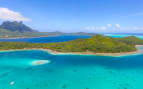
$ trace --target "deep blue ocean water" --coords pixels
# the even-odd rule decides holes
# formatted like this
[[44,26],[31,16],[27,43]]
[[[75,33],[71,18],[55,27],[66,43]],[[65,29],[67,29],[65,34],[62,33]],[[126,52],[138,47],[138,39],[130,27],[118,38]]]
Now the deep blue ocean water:
[[[48,43],[57,42],[61,42],[73,40],[83,38],[81,39],[86,38],[92,37],[90,36],[50,36],[48,37],[41,37],[27,38],[8,38],[10,39],[4,38],[0,38],[0,42],[21,42],[36,43]],[[121,38],[129,36],[132,36],[130,35],[121,35],[117,34],[119,35],[115,34],[105,34],[103,35],[109,36],[115,38]],[[143,35],[133,35],[139,38],[143,39]]]
[[[10,51],[0,52],[0,89],[143,89],[143,54],[118,57],[101,56],[81,55],[54,55],[49,53],[45,51],[35,50],[26,50],[24,51]],[[47,60],[51,62],[43,65],[36,66],[32,65],[33,61],[37,61],[40,60]],[[70,36],[68,39],[64,35],[64,39],[69,40]],[[33,42],[37,42],[35,37]],[[9,83],[14,82],[13,86]],[[58,37],[56,38],[60,39],[62,38]]]
[[61,42],[73,40],[83,38],[88,38],[91,36],[52,36],[50,37],[42,37],[28,38],[14,38],[4,39],[6,38],[2,39],[1,37],[0,41],[7,42],[24,42],[37,43],[46,43],[57,42]]

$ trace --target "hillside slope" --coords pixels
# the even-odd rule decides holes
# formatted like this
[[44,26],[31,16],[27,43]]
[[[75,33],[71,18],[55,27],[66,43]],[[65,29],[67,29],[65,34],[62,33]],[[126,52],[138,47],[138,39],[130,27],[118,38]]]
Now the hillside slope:
[[0,26],[0,37],[15,37],[30,36],[38,36],[39,34],[39,32],[35,30],[33,30],[33,29],[29,27],[24,24],[22,23],[24,22],[19,22],[15,21],[11,22],[10,21],[7,21],[3,22]]

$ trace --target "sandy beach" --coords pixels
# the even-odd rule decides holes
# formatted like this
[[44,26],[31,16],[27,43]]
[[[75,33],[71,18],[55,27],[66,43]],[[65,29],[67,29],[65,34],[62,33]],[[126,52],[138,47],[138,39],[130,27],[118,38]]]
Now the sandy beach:
[[40,49],[46,51],[47,51],[52,54],[55,55],[70,55],[68,54],[73,55],[89,55],[102,56],[116,56],[114,57],[125,56],[132,55],[143,54],[143,45],[136,45],[137,51],[132,52],[128,52],[114,53],[100,53],[88,52],[90,51],[86,52],[59,52],[48,49]]

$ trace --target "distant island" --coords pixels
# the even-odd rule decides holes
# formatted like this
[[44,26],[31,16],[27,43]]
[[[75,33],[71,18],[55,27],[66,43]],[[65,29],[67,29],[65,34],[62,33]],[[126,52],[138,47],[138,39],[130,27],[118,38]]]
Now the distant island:
[[137,50],[136,45],[143,45],[143,40],[140,39],[134,36],[131,36],[123,38],[113,38],[106,36],[100,35],[96,35],[90,38],[84,39],[78,39],[70,41],[65,42],[49,43],[31,43],[15,42],[0,42],[0,50],[9,50],[26,49],[44,49],[51,50],[53,52],[70,53],[76,53],[80,54],[84,53],[88,54],[95,53],[93,54],[102,53],[121,53],[132,52],[136,52]]
[[22,22],[12,21],[14,22],[6,21],[0,25],[0,37],[2,38],[21,37],[35,37],[48,36],[67,35],[86,35],[91,36],[91,38],[83,39],[78,39],[70,41],[65,42],[49,43],[33,43],[15,42],[0,42],[0,50],[8,50],[27,49],[47,49],[55,53],[67,53],[86,54],[90,54],[107,53],[121,53],[132,52],[136,52],[137,50],[136,45],[143,45],[143,40],[140,39],[134,36],[132,36],[121,38],[114,38],[107,36],[97,34],[93,33],[86,33],[82,32],[74,33],[70,33],[54,32],[39,32],[27,26]]
[[[67,33],[58,31],[50,32],[40,32],[34,29],[33,29],[30,27],[26,25],[21,21],[20,22],[16,21],[4,21],[0,26],[0,38],[23,38],[38,37],[42,37],[55,36],[59,36],[63,35],[68,36],[66,35],[75,36],[75,35],[78,36],[76,35],[81,36],[93,36],[99,34],[99,33],[94,33],[81,32],[77,32]],[[126,34],[131,35],[143,35],[140,33],[105,33],[108,34],[114,34],[119,35],[117,34],[128,35]],[[101,34],[102,34],[104,33],[100,33]]]
[[19,38],[28,37],[43,37],[52,36],[67,35],[85,35],[92,36],[96,34],[94,33],[86,33],[82,32],[72,33],[65,33],[57,31],[53,32],[40,32],[34,29],[33,29],[30,27],[26,25],[21,21],[20,22],[16,21],[4,21],[0,26],[0,38],[14,38],[19,37],[17,38],[21,37]]
[[15,21],[11,22],[12,21],[7,21],[3,22],[0,26],[0,37],[2,38],[17,37],[27,37],[36,36],[40,36],[38,31],[34,30],[33,29],[29,27],[24,24],[22,23],[24,22],[19,22]]

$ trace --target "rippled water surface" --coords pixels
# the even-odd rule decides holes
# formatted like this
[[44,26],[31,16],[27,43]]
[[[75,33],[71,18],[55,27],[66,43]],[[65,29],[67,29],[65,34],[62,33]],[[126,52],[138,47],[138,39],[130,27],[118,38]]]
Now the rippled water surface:
[[[100,56],[68,55],[52,55],[46,52],[37,50],[29,50],[25,51],[21,51],[1,52],[0,55],[0,89],[143,89],[143,84],[142,86],[143,78],[143,55],[139,55],[119,57],[110,57]],[[31,63],[36,60],[47,60],[51,62],[43,65],[33,66]],[[13,81],[15,81],[14,82],[13,86],[9,84]]]
[[0,41],[5,42],[22,42],[35,43],[46,43],[57,42],[61,42],[73,40],[83,38],[88,38],[92,36],[52,36],[50,37],[42,37],[28,38],[7,38],[9,39],[5,38],[1,38]]
[[[0,89],[143,89],[143,55],[133,55],[121,57],[111,57],[101,56],[79,55],[53,55],[47,52],[38,50],[27,50],[23,51],[18,51],[0,52]],[[35,61],[39,61],[41,60],[45,60],[50,61],[46,64],[40,65],[33,65],[32,63]],[[34,42],[38,42],[35,37]],[[52,42],[47,40],[44,42]]]

